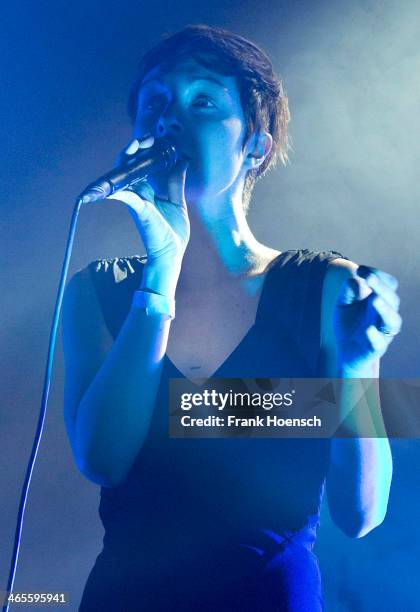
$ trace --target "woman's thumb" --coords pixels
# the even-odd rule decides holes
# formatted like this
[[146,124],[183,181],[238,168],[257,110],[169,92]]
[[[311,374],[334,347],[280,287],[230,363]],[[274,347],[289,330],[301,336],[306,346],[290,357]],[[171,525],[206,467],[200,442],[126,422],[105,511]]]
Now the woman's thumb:
[[107,197],[106,199],[111,199],[120,201],[126,204],[138,213],[140,213],[145,207],[145,202],[139,195],[134,192],[130,190],[121,190]]
[[337,303],[342,306],[350,304],[354,302],[362,299],[362,290],[361,283],[356,278],[352,277],[344,282],[342,286],[339,294]]

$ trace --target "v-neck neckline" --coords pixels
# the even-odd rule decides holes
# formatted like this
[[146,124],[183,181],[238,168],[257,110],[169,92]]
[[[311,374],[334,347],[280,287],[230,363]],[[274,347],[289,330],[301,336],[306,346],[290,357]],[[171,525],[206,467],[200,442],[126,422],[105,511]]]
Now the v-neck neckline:
[[280,258],[285,252],[283,251],[269,262],[263,283],[257,306],[255,318],[253,323],[240,341],[233,350],[217,369],[208,377],[197,377],[197,379],[204,380],[204,382],[199,384],[194,383],[190,378],[186,376],[179,370],[168,356],[166,352],[164,358],[171,367],[179,373],[180,377],[188,381],[195,386],[199,387],[205,384],[213,378],[216,378],[219,373],[233,357],[255,329],[256,328],[262,306],[263,297],[268,285],[268,277],[278,262]]

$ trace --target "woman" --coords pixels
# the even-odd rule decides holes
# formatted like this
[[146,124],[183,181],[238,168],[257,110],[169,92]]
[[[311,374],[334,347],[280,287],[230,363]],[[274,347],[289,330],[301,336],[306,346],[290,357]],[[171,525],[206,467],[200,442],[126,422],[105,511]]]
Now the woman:
[[179,160],[169,175],[161,174],[114,197],[127,204],[144,244],[147,255],[96,261],[72,277],[66,292],[63,327],[66,368],[65,421],[75,460],[82,474],[101,487],[100,515],[105,528],[104,545],[85,587],[80,611],[97,610],[322,610],[322,593],[317,561],[313,551],[325,481],[331,516],[349,537],[361,537],[384,520],[393,466],[387,439],[174,439],[168,437],[168,378],[208,379],[212,377],[377,377],[379,360],[401,325],[395,279],[383,271],[359,266],[333,251],[278,251],[258,243],[247,224],[246,213],[254,182],[278,159],[287,160],[287,98],[267,56],[251,42],[224,30],[201,25],[190,26],[161,42],[144,57],[129,101],[135,138],[123,155],[129,155],[165,136],[178,150]]

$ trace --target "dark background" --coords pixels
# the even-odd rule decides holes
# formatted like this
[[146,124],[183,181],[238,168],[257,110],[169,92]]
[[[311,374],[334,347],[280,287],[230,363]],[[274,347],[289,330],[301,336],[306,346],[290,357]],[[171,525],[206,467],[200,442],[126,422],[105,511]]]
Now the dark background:
[[[176,31],[188,23],[203,22],[224,27],[254,40],[268,51],[285,82],[291,107],[294,150],[289,167],[279,167],[257,185],[248,218],[257,240],[276,249],[305,248],[338,250],[356,262],[384,269],[399,278],[404,328],[382,361],[383,377],[419,377],[417,312],[420,295],[418,281],[419,191],[415,173],[419,139],[420,61],[417,36],[420,10],[416,2],[366,1],[211,1],[198,8],[192,0],[157,2],[80,0],[17,2],[2,7],[1,68],[2,231],[0,440],[2,452],[0,467],[0,590],[6,587],[19,498],[38,418],[49,329],[74,197],[86,184],[110,168],[117,153],[131,138],[125,102],[139,56],[166,31]],[[27,505],[15,590],[68,590],[72,599],[71,610],[77,610],[84,584],[101,546],[103,530],[97,512],[100,488],[81,477],[73,461],[63,422],[63,358],[59,344],[46,423]],[[394,478],[387,518],[383,524],[361,540],[348,540],[331,522],[325,506],[316,552],[320,557],[327,611],[417,610],[419,542],[415,539],[420,506],[419,445],[417,441],[393,440]],[[124,204],[108,202],[82,210],[71,265],[71,273],[96,258],[145,252]]]

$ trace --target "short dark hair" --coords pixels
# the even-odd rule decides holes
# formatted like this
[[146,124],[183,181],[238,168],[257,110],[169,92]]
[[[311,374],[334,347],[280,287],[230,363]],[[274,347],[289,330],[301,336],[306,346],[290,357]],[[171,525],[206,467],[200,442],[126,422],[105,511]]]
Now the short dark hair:
[[243,197],[244,208],[247,213],[251,195],[256,180],[274,166],[279,158],[284,165],[288,160],[289,141],[287,128],[290,116],[287,97],[284,91],[282,81],[274,71],[272,63],[267,54],[255,44],[240,36],[224,29],[203,24],[192,24],[174,34],[165,34],[162,40],[145,54],[140,61],[138,76],[131,90],[128,103],[128,111],[132,121],[136,119],[139,89],[145,75],[158,65],[163,65],[166,70],[172,68],[180,58],[193,56],[199,63],[221,74],[235,76],[239,86],[241,103],[247,126],[243,147],[254,131],[267,131],[272,135],[273,145],[269,155],[257,169],[249,171],[246,176]]

